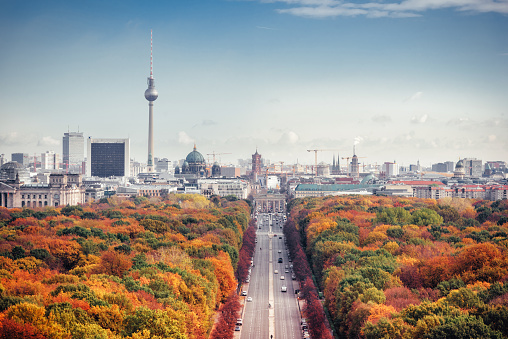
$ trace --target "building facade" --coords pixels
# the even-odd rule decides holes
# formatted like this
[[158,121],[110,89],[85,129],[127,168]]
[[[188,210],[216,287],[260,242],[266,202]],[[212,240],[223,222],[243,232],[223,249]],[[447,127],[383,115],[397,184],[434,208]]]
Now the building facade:
[[64,168],[71,169],[80,169],[84,161],[84,137],[82,132],[69,132],[64,134],[62,142],[63,148],[62,154],[63,156],[63,162]]
[[45,153],[41,153],[41,169],[44,170],[56,170],[60,168],[60,158],[59,154],[58,154],[53,151],[46,151]]
[[130,176],[130,139],[96,139],[88,138],[87,149],[87,154],[88,156],[86,168],[86,176],[109,177],[117,177]]
[[16,162],[24,166],[24,167],[28,167],[30,162],[30,158],[28,153],[12,153],[11,156],[11,161]]
[[85,187],[82,183],[82,179],[80,174],[51,174],[49,184],[25,184],[18,179],[16,180],[0,181],[0,206],[10,208],[34,208],[50,206],[71,205],[77,205],[85,202]]
[[261,164],[262,166],[261,158],[261,154],[258,153],[257,148],[256,151],[252,156],[252,176],[260,176],[261,172]]
[[482,177],[483,171],[483,169],[482,160],[478,160],[475,158],[466,158],[462,160],[465,171],[465,176],[468,177],[472,177],[477,178]]

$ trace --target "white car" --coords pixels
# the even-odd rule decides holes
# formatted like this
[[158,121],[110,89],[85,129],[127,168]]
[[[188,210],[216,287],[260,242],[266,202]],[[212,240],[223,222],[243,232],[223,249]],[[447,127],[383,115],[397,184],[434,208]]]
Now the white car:
[[278,270],[274,270],[274,274],[278,274]]
[[282,250],[278,250],[278,253],[282,253]]
[[285,276],[280,276],[280,280],[285,280]]
[[242,291],[241,295],[243,296],[247,296],[247,292],[246,291]]
[[252,302],[252,298],[250,297],[249,296],[246,300],[248,301],[246,302]]

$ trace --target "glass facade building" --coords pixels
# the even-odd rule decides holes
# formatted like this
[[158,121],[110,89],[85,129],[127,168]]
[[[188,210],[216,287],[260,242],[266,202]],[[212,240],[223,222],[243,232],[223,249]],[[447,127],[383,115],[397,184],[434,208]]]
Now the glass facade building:
[[88,153],[86,176],[106,177],[110,177],[114,176],[118,177],[123,176],[130,176],[130,152],[129,139],[95,139],[89,138],[87,147]]

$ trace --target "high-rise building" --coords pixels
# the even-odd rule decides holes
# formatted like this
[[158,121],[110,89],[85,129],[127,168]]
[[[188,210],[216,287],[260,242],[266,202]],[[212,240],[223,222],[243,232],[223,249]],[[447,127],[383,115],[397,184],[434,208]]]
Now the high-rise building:
[[475,158],[466,158],[462,159],[466,177],[475,177],[477,178],[482,177],[483,169],[482,160],[478,160]]
[[383,165],[383,167],[382,171],[385,175],[387,177],[397,176],[399,174],[399,170],[398,165],[395,161],[393,162],[385,162]]
[[67,132],[69,133],[64,133],[62,145],[63,145],[63,153],[62,151],[64,168],[71,169],[78,169],[78,171],[84,160],[84,137],[82,132]]
[[130,139],[93,139],[89,136],[87,144],[87,154],[86,175],[89,176],[105,177],[118,176],[130,176]]
[[448,166],[444,163],[435,163],[437,164],[432,164],[432,171],[437,172],[445,173],[448,172]]
[[46,170],[55,170],[60,168],[60,158],[59,154],[58,154],[53,151],[46,151],[45,153],[41,153],[41,169]]
[[150,42],[151,46],[150,57],[150,76],[147,81],[148,83],[148,89],[144,92],[145,97],[149,102],[149,122],[148,145],[148,153],[147,168],[147,172],[154,172],[154,163],[153,159],[154,155],[153,136],[153,103],[158,97],[158,93],[155,87],[153,75],[152,40],[152,30]]
[[11,157],[11,161],[14,161],[26,167],[28,167],[30,162],[30,158],[28,153],[12,153]]

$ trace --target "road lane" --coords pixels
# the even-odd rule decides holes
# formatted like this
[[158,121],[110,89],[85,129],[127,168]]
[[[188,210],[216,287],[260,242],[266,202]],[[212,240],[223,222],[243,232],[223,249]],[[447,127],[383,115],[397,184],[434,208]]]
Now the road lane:
[[[244,284],[244,290],[248,289],[248,296],[243,298],[252,297],[252,302],[244,302],[243,321],[239,338],[244,339],[252,339],[269,338],[298,339],[302,338],[300,327],[300,313],[293,285],[297,286],[296,282],[291,280],[292,270],[285,274],[285,265],[289,265],[288,260],[288,254],[285,248],[283,235],[279,225],[274,224],[274,219],[264,217],[269,214],[258,214],[257,242],[249,284]],[[287,286],[287,292],[281,292],[281,286]],[[278,258],[283,258],[283,263],[278,263]],[[275,274],[274,270],[278,270],[278,274]],[[282,275],[285,279],[281,280]]]

